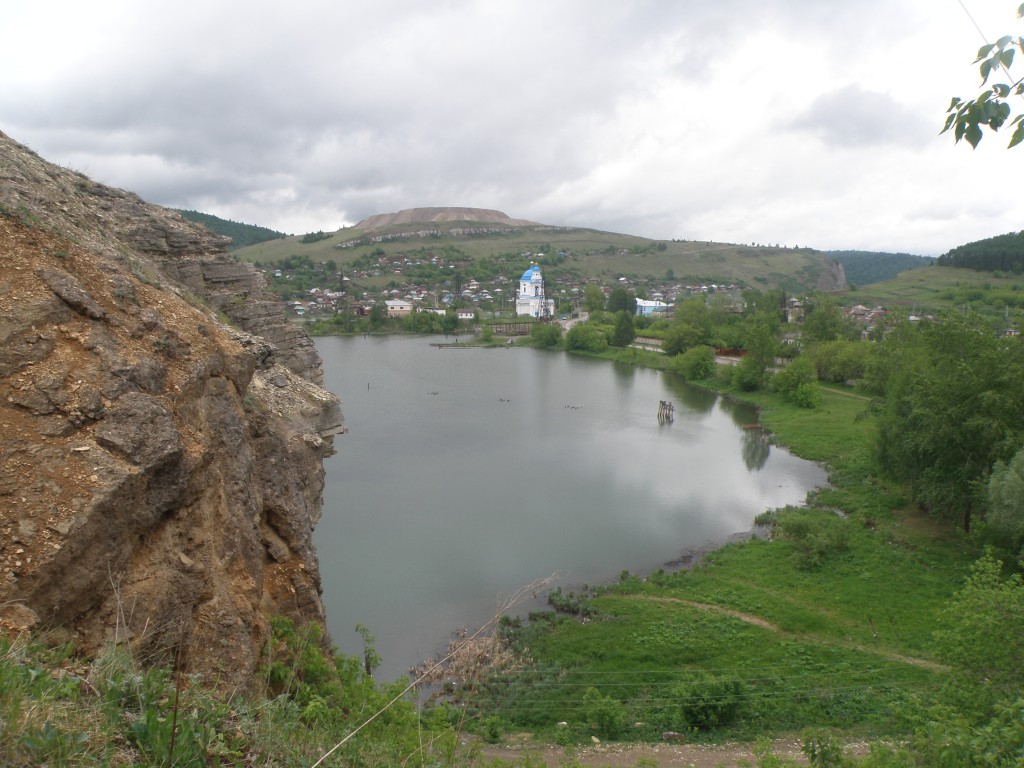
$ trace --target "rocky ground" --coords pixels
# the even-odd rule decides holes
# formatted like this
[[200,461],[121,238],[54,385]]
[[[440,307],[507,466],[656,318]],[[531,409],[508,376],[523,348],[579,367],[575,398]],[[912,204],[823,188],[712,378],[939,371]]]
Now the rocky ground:
[[[487,759],[498,758],[512,762],[528,754],[543,765],[553,768],[564,765],[570,754],[579,765],[597,768],[636,768],[645,764],[659,768],[735,768],[758,765],[754,744],[732,743],[713,745],[678,743],[652,744],[596,744],[568,751],[561,747],[532,745],[529,734],[510,739],[506,745],[487,745],[483,747],[483,756]],[[802,765],[809,764],[801,751],[801,741],[795,737],[775,739],[770,743],[775,755],[793,760]],[[865,754],[867,748],[864,743],[846,744],[847,750],[853,754]]]

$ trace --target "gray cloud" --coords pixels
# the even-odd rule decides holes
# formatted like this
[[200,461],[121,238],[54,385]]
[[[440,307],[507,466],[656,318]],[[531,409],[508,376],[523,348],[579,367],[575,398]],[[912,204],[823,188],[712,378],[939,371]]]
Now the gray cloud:
[[[365,3],[309,2],[287,5],[260,0],[241,6],[184,0],[172,6],[113,1],[90,8],[12,0],[14,23],[29,32],[0,51],[0,65],[9,75],[0,96],[4,130],[49,158],[163,204],[190,207],[293,232],[330,228],[403,207],[449,204],[499,208],[514,216],[653,236],[874,247],[898,240],[903,250],[943,250],[1022,214],[1016,202],[997,221],[951,216],[948,189],[963,188],[995,167],[985,147],[969,157],[935,136],[951,86],[924,82],[890,97],[898,62],[962,47],[967,60],[976,47],[973,31],[947,25],[927,0],[809,5],[802,0],[644,1],[608,4],[563,0],[541,5],[502,0],[455,0],[427,5],[400,0]],[[913,195],[915,217],[897,224],[891,215]],[[913,194],[901,178],[919,179],[928,188]],[[954,68],[973,83],[969,63]]]
[[851,84],[817,96],[804,112],[796,116],[790,124],[792,128],[815,134],[827,144],[838,147],[868,147],[887,144],[903,144],[911,147],[920,145],[920,136],[936,128],[914,110],[896,100],[890,95],[866,90],[855,84]]

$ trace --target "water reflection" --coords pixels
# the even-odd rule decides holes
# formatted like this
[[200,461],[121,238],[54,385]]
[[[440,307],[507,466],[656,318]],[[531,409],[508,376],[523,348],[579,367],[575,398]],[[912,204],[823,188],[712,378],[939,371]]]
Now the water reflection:
[[671,389],[675,403],[680,404],[693,411],[700,413],[709,413],[718,399],[718,395],[708,390],[690,385],[681,377],[675,374],[668,373],[664,375],[666,385]]
[[771,448],[769,435],[764,429],[750,425],[743,432],[743,456],[744,462],[748,469],[755,471],[762,469],[768,460]]
[[630,389],[632,387],[637,368],[631,364],[618,361],[612,361],[611,366],[616,378],[616,383],[626,389]]
[[[612,580],[623,569],[647,571],[677,557],[681,551],[750,528],[754,517],[766,508],[801,503],[809,489],[825,482],[821,469],[748,436],[737,424],[754,421],[754,412],[651,370],[527,349],[436,350],[425,338],[330,338],[318,340],[328,388],[341,395],[348,433],[335,440],[336,455],[328,459],[324,515],[315,533],[332,641],[349,653],[362,648],[353,627],[361,622],[377,636],[383,676],[391,678],[438,650],[455,627],[481,623],[491,617],[495,598],[559,570],[570,583]],[[659,426],[656,413],[660,399],[675,402],[675,421]]]

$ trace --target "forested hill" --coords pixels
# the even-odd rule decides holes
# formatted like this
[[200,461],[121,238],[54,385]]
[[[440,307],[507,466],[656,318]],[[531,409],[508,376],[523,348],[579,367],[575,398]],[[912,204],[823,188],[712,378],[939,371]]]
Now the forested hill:
[[982,271],[1004,271],[1019,274],[1024,271],[1024,231],[1014,233],[1009,233],[965,244],[952,249],[938,258],[938,265],[972,269]]
[[230,220],[226,220],[216,216],[191,210],[175,209],[187,220],[201,224],[205,226],[214,233],[232,238],[232,243],[227,250],[232,250],[276,239],[287,237],[285,233],[275,231],[265,227],[241,223]]
[[934,262],[932,258],[905,253],[878,252],[853,250],[835,250],[826,252],[829,257],[842,264],[848,284],[861,286],[886,281],[905,271],[931,265]]

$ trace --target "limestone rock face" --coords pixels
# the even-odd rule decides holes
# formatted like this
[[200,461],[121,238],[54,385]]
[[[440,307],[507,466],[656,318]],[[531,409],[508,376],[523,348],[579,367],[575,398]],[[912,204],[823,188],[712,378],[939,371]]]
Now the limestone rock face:
[[322,389],[322,367],[310,338],[288,322],[255,270],[224,255],[225,240],[171,212],[52,165],[0,132],[0,629],[49,628],[64,634],[88,654],[109,642],[128,642],[145,660],[166,661],[179,646],[186,668],[227,689],[251,685],[272,614],[324,623],[319,570],[311,533],[322,512],[323,458],[343,426],[338,398]]
[[817,280],[815,287],[816,290],[828,292],[844,290],[848,288],[844,267],[841,263],[830,259],[827,263],[828,271],[820,275]]

